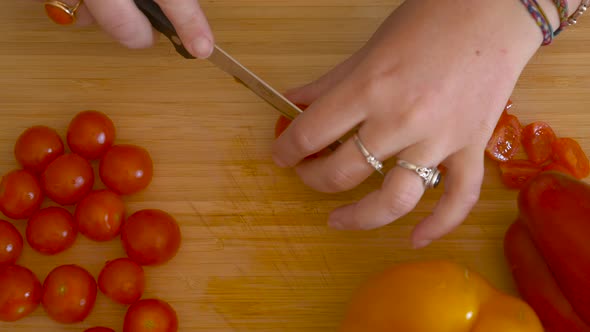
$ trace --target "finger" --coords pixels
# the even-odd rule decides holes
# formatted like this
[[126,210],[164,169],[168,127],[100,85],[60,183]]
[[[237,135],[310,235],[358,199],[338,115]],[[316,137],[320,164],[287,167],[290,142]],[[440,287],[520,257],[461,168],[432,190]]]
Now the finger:
[[166,15],[174,25],[179,36],[183,43],[192,55],[198,58],[205,58],[209,57],[213,50],[214,43],[213,36],[206,18],[197,0],[156,0]]
[[85,3],[87,7],[96,21],[106,33],[119,42],[129,48],[143,48],[153,46],[156,36],[156,34],[149,21],[131,0],[86,0]]
[[[338,229],[359,230],[374,229],[395,221],[413,210],[424,193],[425,187],[422,179],[414,172],[398,166],[390,170],[384,180],[382,188],[370,193],[358,202],[337,209],[330,215],[328,223],[331,227]],[[441,153],[445,150],[432,144],[420,143],[399,153],[397,157],[417,165],[426,166],[438,165],[444,157]]]
[[479,198],[484,171],[483,148],[475,148],[463,149],[450,157],[447,165],[448,169],[447,177],[445,180],[445,191],[432,214],[417,225],[412,234],[412,240],[414,247],[418,248],[426,246],[432,241],[450,232],[466,218],[470,211],[477,202]]

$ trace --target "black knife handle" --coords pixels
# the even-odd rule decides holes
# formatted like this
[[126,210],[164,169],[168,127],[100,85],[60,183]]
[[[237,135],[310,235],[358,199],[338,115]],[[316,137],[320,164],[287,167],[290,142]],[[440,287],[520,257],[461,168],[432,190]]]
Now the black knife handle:
[[134,0],[136,5],[144,14],[149,20],[152,26],[168,38],[174,46],[179,54],[188,59],[193,59],[195,58],[184,46],[173,25],[155,1],[151,0]]

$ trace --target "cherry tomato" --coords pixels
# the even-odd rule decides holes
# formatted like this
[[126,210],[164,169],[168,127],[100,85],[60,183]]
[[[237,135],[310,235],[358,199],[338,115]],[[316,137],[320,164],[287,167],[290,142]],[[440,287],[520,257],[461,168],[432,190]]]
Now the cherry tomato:
[[135,145],[123,144],[115,145],[109,149],[100,161],[99,170],[99,174],[101,179],[106,186],[117,193],[123,195],[133,194],[144,189],[150,184],[153,174],[153,162],[148,152],[143,148]]
[[61,323],[74,323],[83,321],[90,313],[94,306],[97,295],[97,285],[92,275],[82,267],[75,265],[63,265],[57,267],[50,272],[44,281],[43,288],[42,303],[45,310],[50,317],[54,320]]
[[521,137],[522,127],[517,117],[507,113],[503,113],[498,122],[490,140],[489,140],[485,151],[487,156],[492,159],[501,162],[505,162],[512,159],[519,149],[521,144]]
[[41,283],[34,273],[25,267],[17,265],[7,265],[0,268],[0,321],[11,322],[16,321],[32,313],[39,305],[42,292]]
[[104,154],[113,144],[116,136],[115,127],[111,119],[103,113],[93,110],[87,110],[79,113],[73,118],[68,127],[67,134],[67,142],[72,152],[90,160],[95,160],[101,158]]
[[46,255],[54,255],[70,248],[75,242],[77,235],[76,225],[73,217],[70,212],[65,209],[60,207],[53,206],[42,209],[37,212],[28,220],[26,230],[26,236],[28,244],[35,250]]
[[125,305],[129,305],[138,301],[143,294],[145,286],[145,280],[143,268],[131,259],[127,258],[118,258],[107,262],[101,271],[98,278],[98,286],[102,293],[114,301]]
[[143,299],[131,305],[128,309],[124,318],[124,323],[123,332],[174,332],[178,331],[178,318],[176,312],[172,306],[166,302],[158,299]]
[[88,329],[87,329],[83,332],[115,332],[114,330],[109,328],[103,327],[93,327]]
[[522,145],[526,152],[529,160],[537,164],[542,164],[551,158],[552,150],[551,144],[556,140],[556,136],[552,128],[546,122],[538,121],[529,124],[525,126],[522,132]]
[[23,247],[23,237],[13,224],[9,222],[4,220],[0,220],[0,266],[7,264],[14,264],[17,262],[21,255]]
[[94,183],[94,172],[92,167],[87,160],[76,154],[64,154],[56,159],[48,165],[41,177],[41,181],[42,187],[46,195],[55,202],[61,205],[71,205],[77,203],[91,191]]
[[91,192],[79,202],[76,208],[74,216],[80,232],[90,239],[97,241],[107,241],[116,237],[120,232],[121,226],[125,217],[125,204],[119,195],[107,189],[102,189]]
[[568,169],[570,174],[574,175],[577,179],[582,179],[590,175],[590,162],[587,156],[578,143],[578,142],[571,138],[559,138],[552,143],[552,156],[554,161]]
[[552,162],[543,167],[543,171],[555,171],[570,175],[575,177],[568,168],[565,167],[560,164],[555,162]]
[[15,145],[14,152],[17,162],[25,169],[30,171],[35,174],[39,174],[44,171],[47,165],[64,153],[64,145],[62,140],[58,133],[53,129],[46,126],[39,125],[28,128],[18,138]]
[[509,188],[514,189],[520,189],[532,178],[542,171],[542,167],[528,160],[510,160],[510,161],[499,163],[501,174],[501,179],[504,184]]
[[155,209],[145,209],[136,212],[129,216],[122,229],[121,238],[124,248],[129,258],[142,265],[158,265],[166,262],[173,258],[179,249],[181,240],[181,235],[179,227],[176,221],[171,215],[161,210]]
[[25,219],[31,216],[34,212],[38,210],[43,200],[43,194],[39,182],[35,176],[27,170],[13,170],[3,176],[0,182],[0,211],[9,218],[14,219]]

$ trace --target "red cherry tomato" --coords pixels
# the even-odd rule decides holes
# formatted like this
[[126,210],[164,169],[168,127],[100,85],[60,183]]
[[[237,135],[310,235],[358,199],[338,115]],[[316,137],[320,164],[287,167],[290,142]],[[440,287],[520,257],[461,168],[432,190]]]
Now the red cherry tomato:
[[121,226],[125,217],[125,204],[119,195],[107,189],[93,191],[80,201],[76,208],[74,216],[80,233],[93,240],[98,241],[107,241],[116,237],[120,232]]
[[46,195],[55,202],[61,205],[71,205],[77,203],[91,191],[94,183],[94,172],[92,167],[87,160],[76,154],[64,154],[48,165],[41,177],[41,181],[42,187]]
[[5,220],[0,220],[0,269],[2,268],[1,266],[7,264],[14,264],[17,262],[21,255],[23,247],[23,237],[15,226],[9,222]]
[[128,217],[122,229],[121,238],[124,248],[129,258],[142,265],[158,265],[166,262],[173,258],[179,249],[181,240],[181,235],[179,227],[176,221],[171,215],[161,210],[153,209],[145,209],[136,212]]
[[94,327],[92,328],[87,329],[83,332],[115,332],[114,330],[109,328],[103,327]]
[[511,160],[518,151],[521,144],[521,137],[522,127],[517,117],[507,113],[502,113],[502,114],[488,143],[485,151],[487,156],[495,161],[504,162]]
[[500,163],[499,164],[501,172],[501,179],[504,184],[509,188],[514,189],[520,189],[532,178],[542,171],[542,167],[528,160],[509,160],[511,161]]
[[104,154],[113,144],[116,136],[115,127],[111,119],[104,113],[92,110],[80,112],[73,118],[68,127],[67,134],[67,142],[72,152],[90,160],[95,160],[101,158]]
[[153,174],[153,162],[148,152],[143,148],[138,146],[126,144],[115,145],[109,149],[100,161],[99,170],[100,178],[107,187],[119,194],[124,195],[132,194],[140,191],[144,189],[150,184]]
[[552,156],[554,161],[568,169],[570,174],[574,175],[577,179],[582,179],[590,175],[590,162],[587,156],[580,146],[578,142],[571,138],[559,138],[552,143]]
[[32,271],[22,266],[16,265],[7,265],[0,268],[0,321],[11,322],[16,321],[32,313],[39,305],[42,292],[41,284],[39,280]]
[[26,235],[27,241],[34,250],[46,255],[54,255],[62,252],[70,248],[75,242],[77,235],[76,225],[73,217],[70,212],[65,209],[60,207],[52,206],[40,210],[33,215],[27,222]]
[[178,331],[178,317],[173,307],[166,302],[158,299],[145,299],[137,302],[129,307],[124,318],[124,323],[123,332],[174,332]]
[[38,126],[29,127],[18,138],[15,145],[14,152],[17,162],[25,169],[30,171],[35,174],[39,174],[44,171],[47,165],[55,159],[64,153],[64,145],[62,140],[58,133],[53,129],[46,126]]
[[543,171],[555,171],[574,176],[569,169],[564,166],[561,165],[561,164],[554,162],[552,162],[543,167]]
[[0,182],[0,211],[9,218],[14,219],[25,219],[31,216],[34,212],[38,210],[43,200],[43,194],[38,180],[33,174],[25,170],[13,170],[3,176]]
[[145,286],[145,280],[143,268],[132,260],[128,258],[120,258],[107,262],[101,271],[98,278],[98,285],[101,292],[114,301],[125,305],[129,305],[138,301],[143,294]]
[[529,160],[537,164],[542,164],[550,159],[552,151],[552,143],[556,140],[556,136],[549,124],[541,121],[536,121],[525,126],[522,132],[522,145],[526,152]]
[[63,265],[55,268],[49,273],[44,282],[43,287],[42,304],[47,314],[54,320],[60,323],[74,323],[83,321],[90,313],[94,306],[97,294],[97,285],[92,275],[82,267],[75,265]]

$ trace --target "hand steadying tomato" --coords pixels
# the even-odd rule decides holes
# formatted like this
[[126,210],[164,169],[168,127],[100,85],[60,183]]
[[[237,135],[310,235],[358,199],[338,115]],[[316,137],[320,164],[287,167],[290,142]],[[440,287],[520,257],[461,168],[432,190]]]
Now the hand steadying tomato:
[[0,270],[2,267],[2,265],[9,264],[14,264],[17,262],[21,255],[23,247],[23,237],[15,226],[9,222],[5,220],[0,220]]
[[83,321],[90,313],[94,307],[97,294],[97,285],[92,275],[82,267],[75,265],[63,265],[55,268],[49,273],[44,282],[43,287],[42,304],[47,314],[54,320],[61,323],[75,323]]
[[11,171],[3,176],[0,182],[0,211],[9,218],[14,219],[25,219],[30,217],[40,206],[43,200],[43,194],[39,182],[33,174],[25,170],[20,169]]
[[40,282],[33,272],[23,266],[15,265],[8,265],[0,268],[0,321],[12,322],[21,319],[34,311],[39,306],[42,290]]
[[90,160],[95,160],[101,158],[108,149],[113,145],[116,136],[115,127],[111,119],[104,113],[92,110],[89,110],[80,112],[74,116],[69,125],[67,131],[67,142],[72,152]]
[[114,330],[109,328],[103,327],[94,327],[92,328],[87,329],[83,332],[115,332]]
[[124,318],[124,323],[123,332],[174,332],[178,331],[178,318],[176,313],[172,306],[166,302],[158,299],[144,299],[135,303],[129,307]]
[[574,175],[576,178],[581,179],[590,175],[590,162],[587,156],[577,142],[571,138],[559,138],[552,143],[552,152],[553,160],[568,169],[570,174]]
[[116,237],[120,232],[121,226],[125,217],[125,204],[119,195],[107,189],[93,191],[80,201],[76,207],[74,216],[80,233],[95,241],[107,241]]
[[129,305],[138,301],[143,294],[145,286],[145,278],[143,268],[132,260],[127,258],[118,258],[107,262],[101,271],[98,278],[98,286],[101,292],[114,301],[121,304]]
[[552,128],[546,122],[538,121],[529,124],[525,126],[522,132],[522,145],[530,161],[537,164],[543,164],[551,158],[552,150],[552,144],[557,138]]
[[73,205],[79,201],[91,191],[94,183],[94,171],[89,161],[76,154],[70,154],[60,156],[47,166],[46,170],[42,173],[41,180],[42,187],[47,197],[61,205]]
[[40,253],[47,255],[54,255],[62,252],[73,246],[77,236],[77,228],[73,217],[69,211],[61,207],[51,206],[38,211],[28,220],[26,230],[26,236],[28,244],[35,250]]
[[155,209],[145,209],[136,212],[129,216],[122,229],[121,238],[124,248],[129,258],[142,265],[157,265],[165,263],[174,257],[179,249],[181,241],[181,235],[179,227],[175,219],[169,214],[161,210]]
[[511,114],[503,112],[488,143],[485,151],[486,155],[493,160],[501,162],[505,162],[512,159],[513,157],[518,151],[521,145],[521,137],[522,127],[517,117]]
[[64,145],[62,140],[58,133],[53,129],[46,126],[37,125],[26,129],[19,137],[16,142],[14,150],[15,157],[18,163],[25,169],[30,171],[35,174],[41,174],[49,163],[64,153]]
[[542,171],[542,167],[528,160],[510,160],[510,161],[499,163],[501,174],[501,180],[506,187],[513,189],[520,189],[524,184]]
[[143,148],[135,145],[123,144],[112,146],[106,153],[100,161],[99,170],[100,178],[107,187],[117,193],[123,195],[127,195],[139,192],[147,187],[151,182],[153,174],[153,162],[148,152]]

